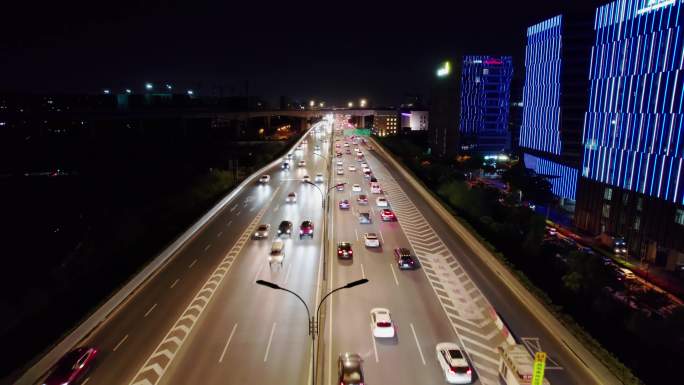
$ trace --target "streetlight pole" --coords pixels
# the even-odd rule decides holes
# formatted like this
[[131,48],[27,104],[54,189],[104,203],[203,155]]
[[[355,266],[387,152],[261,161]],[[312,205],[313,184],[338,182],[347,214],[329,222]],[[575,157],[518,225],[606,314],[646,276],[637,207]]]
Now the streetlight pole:
[[262,280],[257,280],[256,283],[263,286],[276,290],[282,290],[294,295],[305,307],[307,313],[307,317],[309,325],[309,335],[311,336],[312,366],[312,385],[316,385],[316,366],[315,341],[318,330],[320,312],[320,308],[324,301],[332,294],[340,290],[352,288],[369,282],[369,279],[363,278],[346,284],[331,291],[324,296],[319,303],[316,310],[315,319],[311,316],[309,308],[304,300],[295,292],[268,281]]
[[309,181],[305,181],[304,183],[309,184],[317,188],[321,195],[322,201],[322,207],[325,208],[325,196],[326,198],[328,192],[333,189],[339,186],[342,186],[346,184],[346,182],[340,183],[337,184],[327,189],[325,193],[321,189],[318,185],[314,183]]

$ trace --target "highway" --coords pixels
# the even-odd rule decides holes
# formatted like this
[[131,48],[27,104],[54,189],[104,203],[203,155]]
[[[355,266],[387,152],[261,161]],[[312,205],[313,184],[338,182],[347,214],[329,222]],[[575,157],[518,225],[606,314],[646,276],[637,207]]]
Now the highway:
[[[499,385],[496,347],[506,340],[494,322],[494,308],[531,352],[541,349],[548,353],[547,374],[551,384],[596,384],[543,327],[534,315],[514,296],[471,250],[383,157],[359,145],[384,191],[381,195],[372,194],[353,153],[339,158],[330,157],[334,140],[323,141],[310,136],[302,151],[295,153],[291,170],[280,170],[279,164],[268,171],[270,183],[249,185],[104,323],[82,343],[100,349],[97,363],[85,381],[90,384],[303,384],[310,384],[310,346],[305,308],[293,295],[254,284],[260,278],[298,292],[311,309],[328,290],[365,277],[370,283],[329,296],[320,325],[319,378],[324,384],[338,384],[336,360],[341,351],[361,354],[367,384],[442,384],[447,383],[436,359],[435,345],[440,342],[454,342],[463,347],[474,370],[474,384]],[[324,213],[319,190],[301,181],[304,175],[326,174],[332,169],[332,182],[346,182],[344,191],[330,191],[330,250],[324,266],[322,227]],[[394,339],[384,340],[372,337],[370,311],[374,307],[389,308],[398,333]],[[283,266],[268,266],[267,257],[276,231],[281,220],[290,220],[294,225],[292,239],[285,238]],[[394,262],[393,248],[408,247],[420,258],[420,269],[400,271]],[[399,221],[382,223],[375,197],[386,196]],[[352,242],[354,253],[353,261],[337,260],[335,244],[341,241]],[[383,246],[379,249],[366,249],[362,243],[365,231],[379,234]],[[299,225],[303,220],[313,220],[315,227],[313,239],[298,239]],[[269,239],[251,240],[256,226],[262,223],[271,224]],[[358,224],[358,211],[371,212],[372,224]],[[356,196],[362,193],[369,197],[368,206],[358,206]],[[338,159],[343,161],[344,175],[334,175],[335,164]],[[339,210],[337,201],[349,198],[351,209]],[[299,194],[297,203],[285,203],[290,191]],[[314,144],[321,144],[323,156],[313,154]],[[363,192],[351,192],[354,182],[362,186]],[[326,179],[320,189],[335,185]],[[297,167],[298,160],[306,160],[306,167]],[[328,278],[322,282],[323,268]],[[358,171],[348,171],[352,164]]]

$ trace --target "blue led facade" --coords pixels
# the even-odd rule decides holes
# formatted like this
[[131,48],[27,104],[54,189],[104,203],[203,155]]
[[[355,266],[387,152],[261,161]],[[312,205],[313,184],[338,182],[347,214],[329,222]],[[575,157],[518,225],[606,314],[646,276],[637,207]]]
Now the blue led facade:
[[584,122],[582,175],[590,179],[673,202],[684,203],[684,185],[681,181],[683,150],[682,137],[683,107],[684,64],[682,27],[681,0],[618,0],[597,9],[594,28],[596,32],[589,75],[590,86],[589,105]]
[[552,185],[552,191],[556,196],[576,200],[576,193],[578,177],[578,170],[574,168],[543,158],[535,156],[531,154],[525,153],[523,160],[526,167],[535,171],[538,175],[547,176]]
[[510,146],[510,137],[508,125],[510,90],[510,85],[513,73],[512,60],[511,56],[500,56],[496,57],[484,56],[464,56],[461,79],[461,102],[460,131],[462,135],[462,146],[483,153],[495,153],[508,150]]
[[561,155],[560,118],[560,91],[562,40],[562,16],[560,15],[527,28],[528,42],[525,55],[525,82],[523,96],[523,116],[519,139],[519,146],[557,155]]

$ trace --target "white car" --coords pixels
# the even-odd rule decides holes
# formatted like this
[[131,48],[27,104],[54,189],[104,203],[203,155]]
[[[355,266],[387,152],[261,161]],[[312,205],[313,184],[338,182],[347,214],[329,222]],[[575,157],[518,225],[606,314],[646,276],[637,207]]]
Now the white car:
[[304,160],[300,160],[298,163],[298,167],[304,167],[306,166],[306,162]]
[[296,203],[297,201],[297,196],[296,192],[291,192],[287,195],[286,200],[286,202],[289,203]]
[[302,183],[310,182],[311,180],[309,176],[308,175],[304,175],[302,179]]
[[466,384],[472,382],[472,370],[457,344],[446,342],[436,344],[436,353],[437,359],[444,373],[446,381],[451,384]]
[[368,168],[368,167],[367,163],[363,162],[362,162],[360,166],[363,168]]
[[269,183],[270,179],[270,175],[262,175],[259,179],[259,183],[265,184]]
[[351,164],[348,168],[348,171],[353,172],[357,171],[356,170],[356,167],[352,165]]
[[392,322],[389,310],[385,308],[373,308],[370,313],[372,324],[373,336],[377,338],[395,338],[395,330],[393,322]]
[[320,183],[324,182],[324,177],[322,173],[317,173],[315,177],[315,182]]
[[379,207],[388,207],[389,205],[389,204],[386,198],[382,197],[378,197],[376,200],[376,205]]
[[353,184],[352,187],[352,191],[355,192],[361,192],[362,190],[360,185],[358,184]]
[[380,247],[380,239],[379,239],[377,234],[375,233],[365,233],[364,236],[364,245],[367,247]]
[[344,169],[340,167],[341,168],[337,168],[336,173],[338,175],[344,175]]
[[343,161],[341,160],[337,160],[336,163],[337,166],[343,166]]
[[274,263],[282,266],[284,258],[284,254],[283,250],[284,248],[284,244],[283,240],[279,239],[275,239],[272,244],[272,247],[268,257],[269,266],[273,265]]
[[270,226],[270,224],[260,224],[253,235],[254,240],[255,239],[261,239],[268,238],[269,234]]

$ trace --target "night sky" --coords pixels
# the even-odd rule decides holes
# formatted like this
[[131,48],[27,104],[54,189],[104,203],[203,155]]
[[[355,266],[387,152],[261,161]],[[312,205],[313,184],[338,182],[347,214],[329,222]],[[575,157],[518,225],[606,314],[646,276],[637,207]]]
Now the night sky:
[[280,95],[305,99],[314,98],[341,105],[351,98],[368,97],[376,104],[398,103],[406,92],[426,94],[435,69],[445,57],[463,54],[512,54],[520,77],[526,27],[568,9],[605,3],[609,1],[577,0],[479,1],[410,2],[329,2],[309,3],[281,1],[276,6],[260,1],[233,2],[163,1],[129,2],[119,1],[22,2],[0,12],[0,91],[92,93],[108,88],[115,90],[126,88],[140,89],[145,81],[172,83],[178,89],[192,88],[205,95],[216,91],[220,85],[225,95],[243,92],[245,80],[249,80],[250,93],[263,96],[273,101]]

